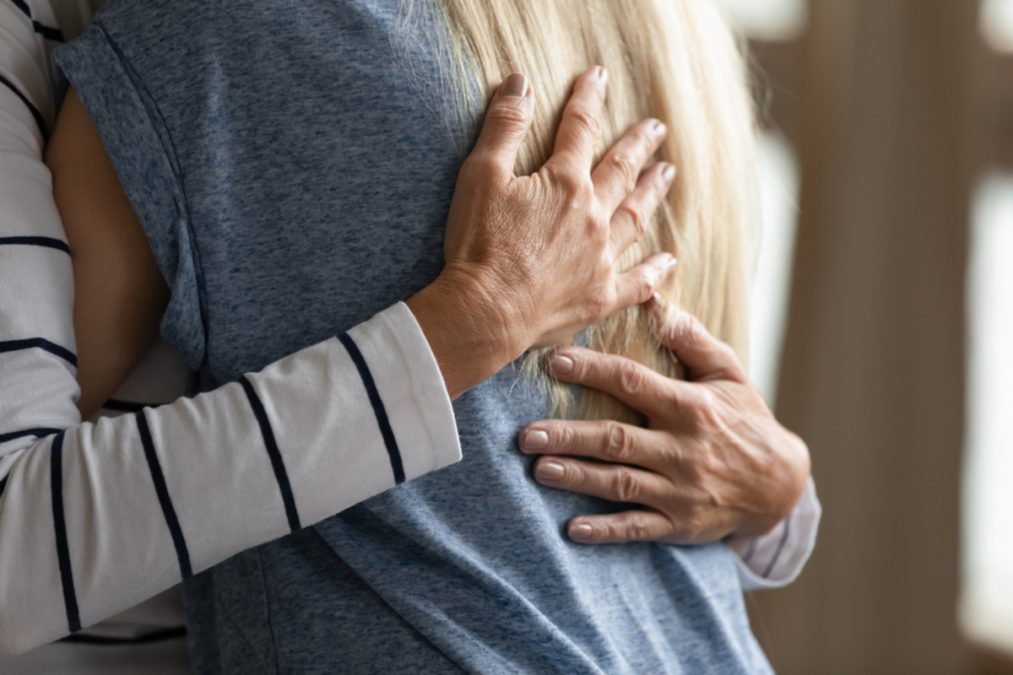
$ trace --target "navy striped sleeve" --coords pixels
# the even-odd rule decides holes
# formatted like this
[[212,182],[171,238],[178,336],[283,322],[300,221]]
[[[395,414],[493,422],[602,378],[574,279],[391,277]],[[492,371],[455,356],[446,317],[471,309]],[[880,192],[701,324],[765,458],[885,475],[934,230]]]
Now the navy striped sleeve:
[[63,430],[52,428],[34,428],[4,433],[0,433],[0,443],[4,443],[21,438],[32,437],[39,438],[50,435],[59,433]]
[[791,524],[792,514],[788,514],[790,515],[785,519],[783,533],[773,556],[767,567],[764,571],[762,576],[766,578],[769,577],[777,563],[789,537]]
[[77,598],[75,589],[67,535],[63,497],[62,451],[64,436],[62,432],[54,439],[51,449],[51,497],[58,562],[68,627],[71,634],[81,629]]
[[43,338],[29,338],[27,339],[0,341],[0,353],[17,351],[21,350],[37,348],[52,354],[61,358],[68,362],[72,366],[77,367],[77,358],[75,354],[68,349]]
[[145,408],[154,408],[159,404],[153,404],[128,401],[111,398],[104,402],[101,407],[107,410],[119,412],[135,413],[139,412]]
[[22,102],[27,108],[38,126],[43,138],[48,138],[48,129],[44,118],[41,112],[23,92],[16,86],[14,82],[5,77],[4,75],[0,74],[0,83],[12,91]]
[[339,335],[338,339],[345,348],[355,365],[365,388],[383,438],[396,484],[404,483],[405,475],[401,454],[394,435],[387,412],[368,366],[361,352],[350,335],[346,332]]
[[757,539],[753,537],[750,541],[746,551],[742,557],[744,563],[748,564],[751,560],[756,551],[757,545]]
[[137,424],[140,435],[145,456],[156,494],[175,548],[181,573],[183,579],[188,579],[193,575],[188,548],[174,507],[172,503],[162,469],[156,453],[148,424],[144,412],[140,411],[136,415]]
[[185,625],[153,629],[137,635],[127,637],[99,635],[80,633],[62,638],[60,642],[85,644],[99,646],[111,646],[144,645],[163,642],[185,638],[188,632]]
[[59,29],[45,25],[35,19],[28,4],[23,0],[11,0],[15,7],[19,9],[30,21],[34,31],[47,39],[59,42],[65,42],[64,34]]
[[260,428],[267,452],[271,462],[291,531],[295,532],[301,529],[301,523],[287,471],[272,428],[264,407],[260,399],[249,380],[245,376],[240,379],[240,383],[243,389]]
[[32,246],[55,249],[69,254],[71,252],[68,244],[62,240],[56,238],[41,236],[7,236],[5,237],[0,237],[0,246]]

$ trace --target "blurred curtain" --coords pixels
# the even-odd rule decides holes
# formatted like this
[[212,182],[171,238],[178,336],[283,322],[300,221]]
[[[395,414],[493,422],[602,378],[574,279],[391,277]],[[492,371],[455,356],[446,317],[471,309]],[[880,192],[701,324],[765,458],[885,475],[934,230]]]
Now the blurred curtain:
[[965,654],[957,628],[959,483],[964,407],[964,292],[972,166],[968,134],[969,70],[977,43],[977,3],[967,0],[812,0],[809,32],[796,46],[798,114],[793,129],[801,166],[800,218],[792,295],[778,400],[778,415],[809,442],[824,516],[817,550],[802,578],[788,590],[754,595],[754,627],[779,673],[965,673]]

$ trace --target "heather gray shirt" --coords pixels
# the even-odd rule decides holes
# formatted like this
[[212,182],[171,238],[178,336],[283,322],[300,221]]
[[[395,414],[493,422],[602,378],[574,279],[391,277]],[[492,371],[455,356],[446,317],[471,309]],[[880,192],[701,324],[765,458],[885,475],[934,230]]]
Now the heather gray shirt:
[[[436,6],[422,0],[407,23],[395,3],[363,0],[250,1],[126,0],[109,4],[83,36],[58,52],[58,65],[80,92],[132,200],[173,293],[162,334],[206,373],[207,386],[226,382],[342,331],[426,285],[440,271],[444,223],[457,169],[482,111],[478,100],[457,124],[455,96],[438,65],[448,40]],[[762,672],[770,669],[749,628],[733,554],[724,544],[684,548],[646,543],[592,547],[570,544],[560,530],[570,516],[615,508],[599,500],[538,487],[530,477],[530,461],[515,450],[515,435],[523,423],[546,416],[545,395],[511,366],[454,404],[465,459],[457,465],[407,483],[308,529],[236,556],[187,582],[192,657],[198,672],[557,672],[561,673]]]

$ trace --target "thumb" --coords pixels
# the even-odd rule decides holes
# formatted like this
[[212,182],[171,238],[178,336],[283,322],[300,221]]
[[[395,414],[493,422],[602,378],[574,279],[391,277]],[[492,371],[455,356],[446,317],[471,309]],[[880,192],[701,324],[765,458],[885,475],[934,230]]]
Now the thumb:
[[663,345],[672,351],[680,362],[688,368],[693,381],[702,381],[723,379],[746,382],[747,377],[736,353],[729,345],[713,336],[695,316],[668,303],[657,291],[647,303],[653,330]]
[[495,92],[486,113],[482,129],[471,156],[480,156],[496,165],[499,169],[512,174],[518,151],[533,121],[534,102],[532,89],[526,77],[518,72],[508,76],[500,85]]

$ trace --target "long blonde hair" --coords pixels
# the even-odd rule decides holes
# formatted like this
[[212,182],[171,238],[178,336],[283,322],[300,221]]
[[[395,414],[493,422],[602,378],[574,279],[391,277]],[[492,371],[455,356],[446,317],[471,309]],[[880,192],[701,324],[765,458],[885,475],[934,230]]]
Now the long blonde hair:
[[[512,71],[526,74],[535,90],[536,112],[533,127],[518,159],[517,172],[527,174],[537,169],[550,154],[556,125],[575,76],[595,64],[605,65],[609,72],[608,96],[598,157],[631,125],[650,115],[667,123],[670,132],[657,156],[679,168],[674,187],[642,241],[630,249],[620,262],[627,268],[651,253],[668,250],[680,260],[674,277],[661,291],[666,298],[696,315],[710,330],[746,357],[748,328],[747,253],[752,247],[753,229],[748,226],[755,212],[754,120],[742,52],[712,0],[440,0],[456,45],[454,70],[459,92],[476,80],[487,94]],[[618,314],[587,330],[589,348],[625,355],[675,377],[680,367],[653,337],[645,312],[639,307]],[[555,412],[589,418],[634,417],[610,397],[586,390],[572,412],[569,389],[547,380]],[[529,354],[527,366],[537,372],[541,354]]]

